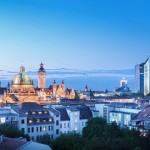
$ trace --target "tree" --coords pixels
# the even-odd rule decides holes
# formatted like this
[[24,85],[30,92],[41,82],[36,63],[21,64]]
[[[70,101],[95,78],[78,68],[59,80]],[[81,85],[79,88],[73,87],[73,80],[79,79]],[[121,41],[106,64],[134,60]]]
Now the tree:
[[18,130],[18,128],[10,124],[4,124],[0,125],[0,134],[1,134],[7,137],[14,138],[24,137],[25,138],[29,141],[30,139],[29,135],[23,133],[22,131]]
[[96,137],[101,138],[102,135],[103,137],[103,133],[105,126],[106,128],[106,124],[107,124],[105,119],[97,117],[95,118],[91,118],[93,119],[88,120],[86,127],[83,128],[83,132],[81,133],[83,133],[83,137],[85,138],[89,138]]
[[40,135],[42,136],[37,136],[37,141],[40,143],[50,145],[51,140],[49,135],[47,134],[43,135],[44,136]]
[[68,134],[62,134],[62,135],[51,142],[51,146],[53,150],[80,150],[82,149],[82,145],[83,145],[82,139],[80,135],[76,133],[70,133]]

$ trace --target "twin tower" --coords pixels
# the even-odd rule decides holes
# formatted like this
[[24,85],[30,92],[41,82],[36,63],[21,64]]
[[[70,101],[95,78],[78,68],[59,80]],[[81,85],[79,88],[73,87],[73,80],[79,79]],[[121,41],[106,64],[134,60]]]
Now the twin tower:
[[38,88],[41,89],[45,89],[46,87],[46,71],[45,71],[43,63],[41,63],[40,66],[38,73]]

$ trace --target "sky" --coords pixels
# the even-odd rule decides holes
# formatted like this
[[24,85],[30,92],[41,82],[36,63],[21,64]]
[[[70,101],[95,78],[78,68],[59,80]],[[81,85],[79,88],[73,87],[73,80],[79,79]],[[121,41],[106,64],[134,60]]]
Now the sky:
[[41,61],[45,64],[45,68],[62,68],[89,69],[111,70],[114,69],[133,69],[134,65],[145,61],[150,53],[150,2],[145,0],[70,0],[0,0],[0,56],[1,54],[0,63],[0,69],[15,71],[19,70],[19,67],[23,64],[27,70],[38,68]]

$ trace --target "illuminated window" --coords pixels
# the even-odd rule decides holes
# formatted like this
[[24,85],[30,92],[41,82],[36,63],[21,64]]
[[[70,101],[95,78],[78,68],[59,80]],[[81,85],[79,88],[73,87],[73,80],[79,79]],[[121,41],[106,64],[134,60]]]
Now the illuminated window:
[[5,123],[6,121],[7,120],[3,117],[1,118],[0,119],[0,123]]
[[52,120],[52,118],[49,118],[49,122],[53,121]]
[[75,131],[77,131],[77,126],[75,126]]
[[78,122],[77,118],[75,118],[75,122]]
[[28,112],[25,112],[26,115],[28,115]]
[[47,131],[46,130],[46,126],[43,126],[43,132]]
[[76,113],[75,111],[75,115],[78,115],[77,111]]
[[32,123],[32,120],[29,120],[29,123]]
[[42,112],[38,112],[38,114],[42,114]]
[[32,112],[32,114],[36,114],[36,112]]
[[45,114],[47,114],[47,111],[44,111]]
[[40,122],[40,119],[37,119],[37,122]]

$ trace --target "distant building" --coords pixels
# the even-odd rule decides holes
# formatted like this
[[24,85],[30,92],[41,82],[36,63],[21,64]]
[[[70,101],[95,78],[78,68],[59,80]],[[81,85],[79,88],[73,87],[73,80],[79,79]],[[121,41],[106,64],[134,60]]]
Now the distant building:
[[135,73],[136,85],[135,89],[136,87],[136,92],[139,92],[145,95],[147,95],[149,92],[149,58],[143,63],[139,64],[135,66]]
[[127,95],[131,95],[132,92],[131,91],[127,85],[127,80],[125,78],[121,78],[123,79],[120,81],[120,87],[115,89],[115,93],[121,96],[121,95],[126,94]]
[[1,81],[0,84],[0,103],[18,103],[18,104],[26,102],[32,102],[43,103],[48,102],[55,101],[59,102],[61,98],[74,99],[75,97],[75,91],[72,89],[65,88],[65,85],[63,80],[61,84],[56,84],[56,82],[54,79],[54,83],[47,88],[46,87],[46,71],[45,71],[43,63],[41,63],[40,66],[38,73],[38,87],[36,88],[34,87],[33,80],[31,80],[30,75],[29,77],[25,71],[25,67],[23,66],[20,67],[20,72],[15,76],[11,82],[11,85],[9,82],[6,89],[1,87]]
[[38,73],[38,88],[41,89],[45,89],[46,87],[46,72],[44,68],[44,64],[42,63],[41,62],[40,67]]
[[123,77],[121,81],[120,82],[120,87],[127,85],[127,80]]

